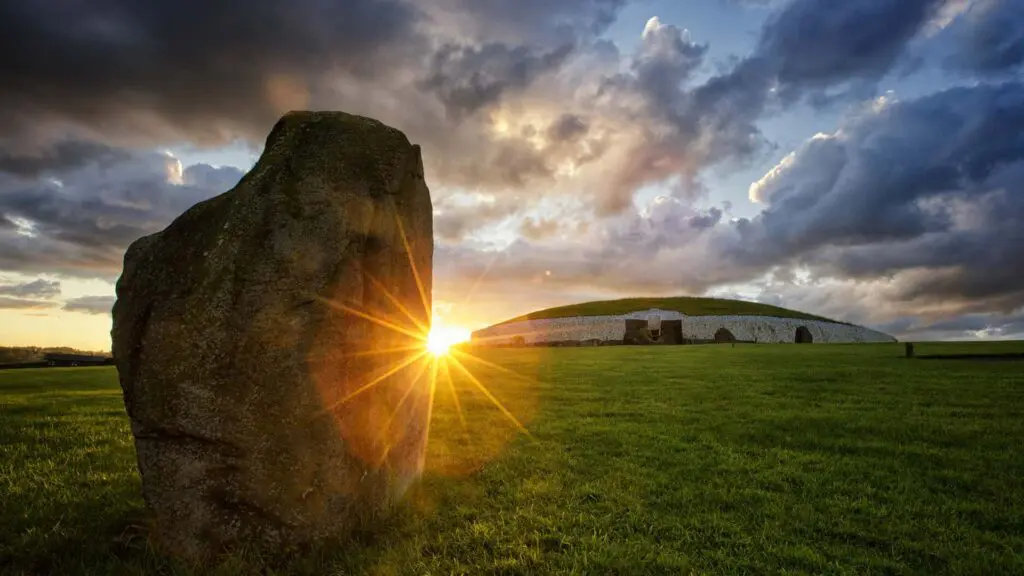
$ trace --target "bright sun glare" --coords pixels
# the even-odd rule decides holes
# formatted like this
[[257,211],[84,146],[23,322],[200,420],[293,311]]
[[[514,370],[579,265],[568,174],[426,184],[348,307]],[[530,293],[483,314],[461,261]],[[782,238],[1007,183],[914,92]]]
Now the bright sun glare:
[[442,356],[446,354],[452,346],[470,340],[470,331],[466,329],[452,326],[435,325],[430,328],[427,338],[426,343],[428,351],[437,356]]

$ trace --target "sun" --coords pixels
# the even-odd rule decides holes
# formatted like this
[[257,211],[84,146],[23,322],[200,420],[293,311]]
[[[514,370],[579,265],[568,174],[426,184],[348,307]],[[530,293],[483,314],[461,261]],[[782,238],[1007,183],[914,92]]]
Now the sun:
[[464,328],[453,326],[448,326],[435,324],[431,328],[426,339],[426,346],[428,351],[435,356],[442,356],[447,354],[452,346],[470,340],[470,331]]

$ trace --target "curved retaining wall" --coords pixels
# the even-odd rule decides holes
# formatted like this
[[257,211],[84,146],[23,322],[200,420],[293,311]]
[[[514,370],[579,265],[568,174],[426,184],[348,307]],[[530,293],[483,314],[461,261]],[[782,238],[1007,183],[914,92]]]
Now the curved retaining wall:
[[618,341],[623,338],[626,319],[646,319],[653,315],[660,316],[661,320],[682,320],[683,338],[693,340],[713,340],[716,331],[724,327],[732,333],[736,340],[766,343],[791,343],[795,341],[797,329],[802,326],[808,329],[816,343],[896,342],[892,336],[863,327],[822,321],[762,316],[688,316],[675,311],[654,309],[613,316],[595,316],[529,320],[492,326],[472,333],[472,341],[492,345],[511,345],[518,336],[527,344],[558,341],[581,341],[594,339],[604,341]]

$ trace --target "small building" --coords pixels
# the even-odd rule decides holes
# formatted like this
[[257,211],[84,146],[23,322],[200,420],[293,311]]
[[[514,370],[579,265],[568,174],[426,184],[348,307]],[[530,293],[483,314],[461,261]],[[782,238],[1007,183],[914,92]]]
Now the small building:
[[47,366],[56,367],[98,366],[114,364],[112,357],[102,356],[53,353],[48,353],[44,355],[43,360]]

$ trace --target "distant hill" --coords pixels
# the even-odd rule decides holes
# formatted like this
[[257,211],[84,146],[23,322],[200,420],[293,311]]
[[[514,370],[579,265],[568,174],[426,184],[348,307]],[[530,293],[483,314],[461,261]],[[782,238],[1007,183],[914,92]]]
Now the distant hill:
[[85,355],[110,356],[110,351],[86,351],[68,347],[30,347],[0,347],[0,365],[7,364],[19,364],[37,362],[42,362],[44,354],[62,354]]
[[666,297],[662,298],[632,298],[582,303],[544,309],[504,321],[498,325],[528,320],[574,317],[620,315],[654,308],[673,311],[692,316],[717,316],[721,315],[756,316],[763,316],[812,320],[842,324],[848,323],[776,306],[754,302],[704,297]]

